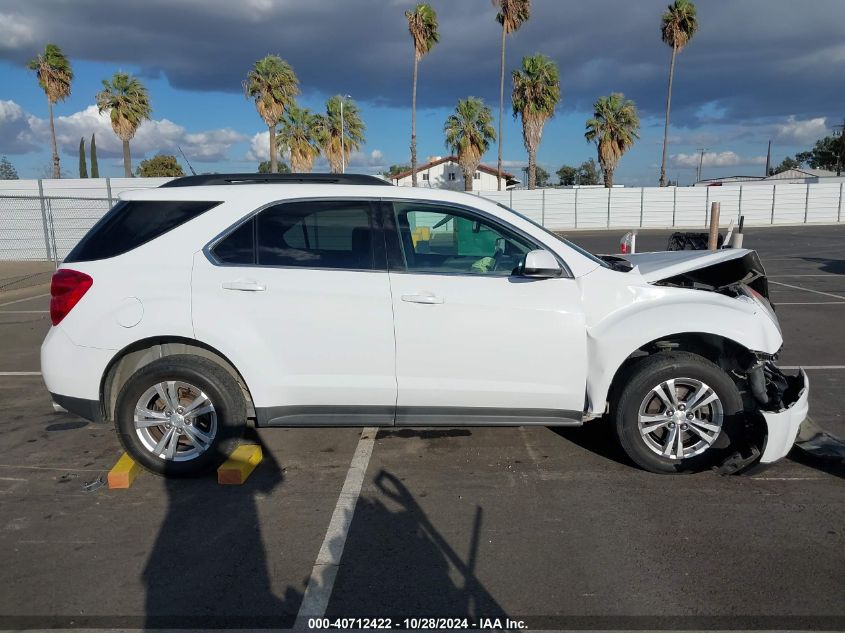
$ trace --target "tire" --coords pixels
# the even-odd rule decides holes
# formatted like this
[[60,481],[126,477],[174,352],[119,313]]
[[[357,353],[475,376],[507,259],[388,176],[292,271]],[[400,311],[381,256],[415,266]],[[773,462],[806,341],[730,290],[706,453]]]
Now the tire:
[[[620,444],[631,460],[643,469],[656,473],[696,472],[714,465],[727,457],[732,443],[731,437],[739,432],[744,416],[742,396],[732,378],[714,363],[700,356],[685,352],[662,352],[650,356],[635,364],[623,375],[611,401],[611,415]],[[670,385],[674,385],[675,399],[671,398]],[[663,398],[658,392],[658,388],[662,390]]]
[[219,466],[230,454],[243,434],[246,422],[246,403],[241,389],[230,373],[209,359],[191,355],[173,355],[154,361],[135,372],[122,387],[116,400],[115,424],[120,442],[132,459],[151,472],[169,477],[191,477],[203,474]]

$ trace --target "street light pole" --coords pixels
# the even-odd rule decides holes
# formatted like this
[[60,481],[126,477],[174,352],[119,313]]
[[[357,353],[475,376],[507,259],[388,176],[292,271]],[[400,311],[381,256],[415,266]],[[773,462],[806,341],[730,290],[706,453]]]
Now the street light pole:
[[341,127],[341,145],[342,173],[345,173],[345,146],[344,115],[343,110],[344,106],[344,102],[347,98],[351,98],[351,95],[341,95],[340,107]]

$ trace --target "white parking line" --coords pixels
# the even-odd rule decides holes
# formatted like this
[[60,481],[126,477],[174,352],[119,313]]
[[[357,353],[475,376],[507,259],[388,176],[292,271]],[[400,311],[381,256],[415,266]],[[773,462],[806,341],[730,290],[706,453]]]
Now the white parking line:
[[322,617],[325,613],[330,598],[354,512],[374,445],[377,429],[368,427],[363,429],[325,536],[309,578],[297,616],[294,630],[306,630],[307,620],[314,617]]
[[788,305],[812,305],[845,305],[845,301],[828,301],[824,302],[776,302],[775,305],[777,307]]
[[40,376],[42,372],[28,371],[0,371],[0,376]]
[[49,313],[49,310],[0,310],[0,314],[34,314]]
[[37,295],[32,297],[28,297],[0,304],[0,307],[4,307],[10,305],[11,305],[32,300],[51,296],[47,293],[45,294]]
[[785,366],[778,365],[779,369],[793,370],[801,368],[807,370],[840,370],[845,369],[845,365],[831,365],[827,366],[809,365]]
[[768,276],[769,279],[773,278],[790,277],[826,277],[838,275],[840,273],[819,273],[815,274],[793,274],[771,275]]
[[770,283],[790,288],[804,291],[840,299],[845,300],[845,296],[830,293],[806,288],[800,286],[788,284],[782,282],[770,281]]

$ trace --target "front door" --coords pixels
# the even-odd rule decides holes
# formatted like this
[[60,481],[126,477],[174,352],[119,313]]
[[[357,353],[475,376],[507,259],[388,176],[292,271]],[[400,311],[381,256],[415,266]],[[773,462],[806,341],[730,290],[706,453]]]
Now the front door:
[[269,207],[241,224],[204,253],[196,254],[193,275],[193,319],[197,338],[223,351],[243,374],[256,405],[260,425],[315,425],[392,424],[396,395],[393,319],[383,242],[371,202],[364,200],[287,201]]
[[585,401],[586,363],[586,330],[577,283],[571,278],[530,279],[513,274],[524,254],[539,247],[532,239],[512,231],[493,218],[461,207],[405,201],[384,204],[396,338],[398,396],[396,424],[579,424]]

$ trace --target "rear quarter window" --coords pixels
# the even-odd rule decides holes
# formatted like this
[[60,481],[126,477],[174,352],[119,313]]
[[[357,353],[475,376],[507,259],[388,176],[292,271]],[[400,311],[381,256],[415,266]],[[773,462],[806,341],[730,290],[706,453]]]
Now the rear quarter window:
[[120,201],[99,221],[91,229],[71,251],[64,261],[68,263],[89,261],[105,259],[124,254],[160,236],[222,203],[205,201],[180,201],[138,200],[136,201]]

